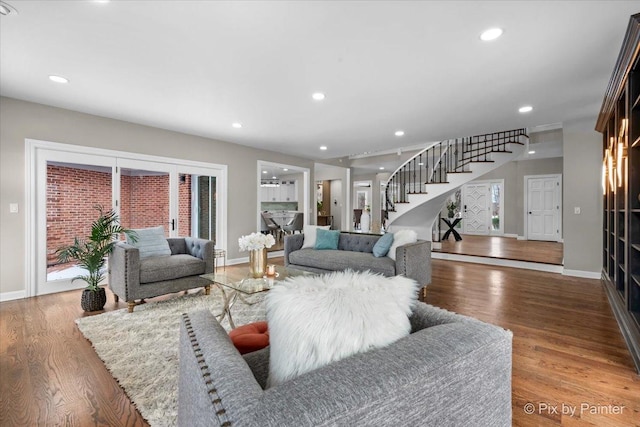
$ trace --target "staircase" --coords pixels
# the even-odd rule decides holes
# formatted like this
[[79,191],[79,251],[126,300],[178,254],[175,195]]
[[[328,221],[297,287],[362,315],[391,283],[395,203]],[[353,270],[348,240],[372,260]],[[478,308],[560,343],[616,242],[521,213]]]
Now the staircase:
[[388,215],[387,230],[392,231],[402,228],[411,228],[417,232],[420,239],[432,240],[432,227],[448,198],[461,186],[518,157],[524,150],[524,141],[528,136],[524,128],[436,142],[407,161],[393,173],[387,183],[386,192],[386,204]]

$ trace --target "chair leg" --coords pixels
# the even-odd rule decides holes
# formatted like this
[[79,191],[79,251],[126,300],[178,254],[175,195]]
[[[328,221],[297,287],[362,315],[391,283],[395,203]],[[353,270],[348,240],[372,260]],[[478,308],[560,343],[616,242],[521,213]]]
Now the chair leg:
[[133,313],[135,305],[135,301],[129,301],[127,302],[128,306],[128,311],[129,313]]
[[204,287],[205,293],[205,295],[210,295],[210,293],[211,285],[207,285]]
[[119,296],[115,294],[114,295],[114,298],[116,305],[119,301]]

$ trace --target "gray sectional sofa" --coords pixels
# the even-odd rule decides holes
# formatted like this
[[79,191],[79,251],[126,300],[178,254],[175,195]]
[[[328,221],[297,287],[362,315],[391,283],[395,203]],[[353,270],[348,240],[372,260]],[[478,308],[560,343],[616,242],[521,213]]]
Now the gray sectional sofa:
[[183,315],[180,334],[178,406],[178,425],[186,427],[211,426],[301,427],[310,426],[511,426],[511,400],[512,333],[501,328],[418,302],[411,317],[412,334],[385,347],[361,353],[304,374],[297,378],[274,387],[265,389],[268,374],[269,348],[241,356],[233,345],[226,332],[209,311],[199,311]]
[[319,250],[307,248],[302,249],[304,238],[303,234],[285,236],[284,245],[284,266],[317,273],[324,273],[349,269],[360,271],[368,270],[388,276],[401,275],[414,279],[422,286],[428,285],[431,281],[431,242],[421,240],[417,242],[398,247],[396,251],[396,260],[386,257],[375,257],[372,252],[374,245],[381,236],[377,235],[341,232],[339,237],[338,250]]

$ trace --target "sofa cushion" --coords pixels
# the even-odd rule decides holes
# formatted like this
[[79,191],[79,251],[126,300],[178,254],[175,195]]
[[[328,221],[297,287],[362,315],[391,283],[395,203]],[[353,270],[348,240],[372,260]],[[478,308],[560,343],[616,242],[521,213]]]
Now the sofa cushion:
[[375,244],[372,251],[375,257],[382,257],[386,256],[393,242],[394,238],[393,233],[385,233]]
[[322,229],[329,230],[331,226],[304,225],[303,230],[304,239],[302,248],[314,248],[316,241],[317,229]]
[[372,253],[373,248],[376,243],[380,238],[380,236],[376,235],[355,234],[345,233],[341,233],[339,241],[338,249],[342,250],[358,252],[365,252]]
[[417,234],[414,230],[404,229],[398,231],[394,233],[394,237],[393,242],[388,252],[387,256],[395,261],[396,257],[396,249],[400,246],[408,244],[417,242]]
[[206,262],[190,255],[182,254],[177,255],[151,257],[140,260],[140,283],[143,284],[175,279],[190,276],[205,274]]
[[374,257],[372,253],[360,252],[355,252],[343,250],[322,250],[320,254],[316,249],[302,249],[289,253],[289,263],[306,267],[310,267],[332,271],[345,270],[350,268],[357,271],[364,271],[368,270],[388,276],[396,276],[395,263],[396,262],[387,257],[378,258]]
[[339,241],[340,231],[338,230],[333,230],[317,229],[315,249],[321,250],[325,250],[330,249],[337,250]]
[[163,226],[139,229],[134,229],[137,239],[135,242],[127,234],[127,243],[137,248],[138,247],[140,259],[157,256],[170,255],[172,253],[165,235]]
[[233,343],[240,353],[244,355],[264,348],[269,345],[269,334],[267,322],[263,321],[251,323],[236,328],[229,332],[229,336]]
[[271,290],[265,297],[265,303],[270,336],[270,357],[268,386],[275,386],[310,371],[358,353],[388,345],[410,334],[411,326],[409,316],[416,301],[418,285],[414,280],[400,276],[389,278],[367,272],[361,273],[347,271],[309,277],[303,276],[291,278]]

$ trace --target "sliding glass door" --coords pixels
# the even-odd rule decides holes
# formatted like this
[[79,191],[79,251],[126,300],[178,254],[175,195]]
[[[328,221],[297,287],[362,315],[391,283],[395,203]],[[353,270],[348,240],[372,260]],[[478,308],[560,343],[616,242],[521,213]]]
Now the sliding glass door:
[[[56,249],[73,243],[75,237],[84,238],[90,234],[91,223],[98,217],[97,206],[115,210],[120,217],[121,223],[126,228],[142,228],[162,226],[167,237],[192,236],[213,240],[219,248],[225,248],[225,190],[226,168],[218,165],[207,166],[140,160],[109,155],[107,150],[93,150],[84,148],[79,152],[43,148],[35,146],[29,156],[33,164],[31,175],[34,183],[32,216],[34,221],[30,226],[31,240],[35,249],[28,261],[30,296],[81,288],[87,285],[80,280],[71,282],[74,277],[85,273],[74,263],[59,263],[57,257]],[[91,155],[86,151],[104,151],[107,155]],[[62,144],[41,143],[45,145],[68,147]]]
[[37,170],[40,178],[37,183],[37,228],[42,231],[37,234],[36,255],[38,294],[57,292],[85,286],[81,281],[72,282],[73,278],[86,272],[74,262],[60,263],[56,252],[60,247],[73,244],[75,237],[89,236],[92,222],[98,215],[96,207],[100,206],[107,210],[112,208],[114,199],[113,188],[115,165],[115,160],[96,156],[44,151],[37,158]]
[[167,164],[126,159],[117,159],[118,169],[119,185],[116,203],[116,209],[119,213],[122,225],[126,228],[134,229],[163,226],[166,238],[174,235],[177,212],[172,208],[173,204],[171,200],[175,195],[174,185],[172,185],[172,172],[173,166]]

